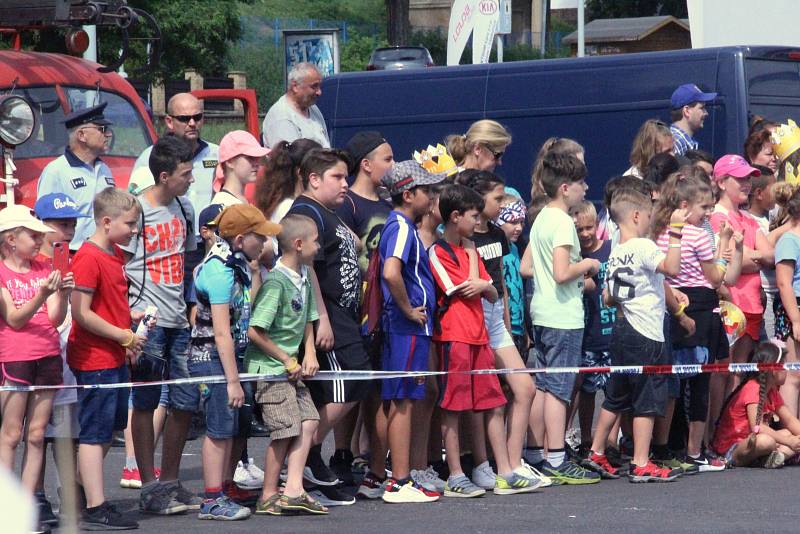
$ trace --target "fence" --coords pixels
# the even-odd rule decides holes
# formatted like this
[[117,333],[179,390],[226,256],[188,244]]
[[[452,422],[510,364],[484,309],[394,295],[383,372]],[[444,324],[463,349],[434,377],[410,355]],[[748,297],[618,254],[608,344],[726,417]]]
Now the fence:
[[266,18],[254,16],[249,16],[241,18],[244,31],[243,42],[257,42],[261,45],[265,42],[271,42],[277,48],[282,46],[282,30],[313,29],[319,28],[330,29],[339,29],[339,40],[341,44],[347,43],[352,33],[355,32],[361,35],[378,35],[382,30],[381,25],[366,23],[354,23],[338,20],[312,19],[277,18]]

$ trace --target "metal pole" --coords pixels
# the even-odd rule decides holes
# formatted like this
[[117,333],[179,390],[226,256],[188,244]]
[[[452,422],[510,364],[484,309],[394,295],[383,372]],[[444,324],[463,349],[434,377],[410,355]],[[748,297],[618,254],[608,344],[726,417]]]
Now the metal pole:
[[540,43],[540,52],[542,57],[544,57],[546,53],[547,39],[547,20],[548,0],[541,0],[541,20]]
[[87,49],[83,54],[83,58],[93,62],[97,62],[97,42],[96,25],[86,25],[81,28],[88,34],[89,40],[89,45]]
[[577,57],[584,57],[585,55],[584,15],[584,8],[585,10],[584,0],[578,0],[577,13],[578,38],[577,49]]
[[500,35],[496,35],[497,55],[497,63],[503,63],[503,43],[502,36]]

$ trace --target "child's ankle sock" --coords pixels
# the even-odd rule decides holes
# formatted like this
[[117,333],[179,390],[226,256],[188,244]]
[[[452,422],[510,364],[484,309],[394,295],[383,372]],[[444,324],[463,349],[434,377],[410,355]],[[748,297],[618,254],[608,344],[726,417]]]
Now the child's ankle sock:
[[223,494],[222,487],[205,487],[205,499],[214,500],[222,496]]
[[524,450],[524,457],[526,462],[532,465],[536,465],[540,463],[544,460],[544,449],[541,447],[526,447]]
[[561,448],[562,449],[554,449],[548,450],[547,455],[547,460],[551,467],[559,467],[564,463],[565,459],[565,449]]
[[134,470],[138,468],[137,463],[135,457],[126,457],[126,462],[125,469],[132,470]]

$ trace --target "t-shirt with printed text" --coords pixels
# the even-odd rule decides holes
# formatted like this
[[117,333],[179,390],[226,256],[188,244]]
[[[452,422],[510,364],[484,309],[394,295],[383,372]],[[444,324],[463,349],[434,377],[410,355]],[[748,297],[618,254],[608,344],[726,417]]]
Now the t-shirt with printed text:
[[583,288],[583,276],[579,276],[572,280],[561,284],[556,283],[553,276],[553,257],[555,248],[565,246],[569,248],[570,264],[581,261],[580,246],[574,222],[566,212],[558,208],[544,207],[532,225],[530,233],[530,246],[532,253],[535,287],[530,307],[534,325],[562,329],[584,329],[584,315],[582,294]]
[[515,335],[523,335],[525,326],[525,291],[520,271],[521,260],[516,243],[510,243],[510,252],[503,256],[503,270],[505,283],[508,296],[508,304],[511,327],[511,333]]
[[583,255],[584,258],[592,258],[600,261],[600,270],[592,277],[595,287],[593,291],[584,293],[585,325],[582,347],[584,351],[601,352],[608,351],[612,331],[616,316],[616,306],[606,306],[603,300],[603,290],[606,285],[606,272],[608,268],[608,261],[611,250],[611,240],[605,240],[597,250]]
[[377,249],[383,227],[387,217],[392,209],[391,203],[383,199],[373,200],[365,198],[349,190],[344,201],[336,210],[337,216],[359,237],[362,246],[359,255],[359,265],[363,274],[367,271],[370,256],[373,251]]
[[[91,241],[86,241],[73,258],[71,267],[75,281],[75,290],[92,294],[90,309],[105,321],[121,329],[131,328],[131,314],[127,296],[128,289],[124,268],[124,252],[115,244],[110,252],[102,249]],[[89,371],[118,368],[125,362],[125,349],[115,341],[95,334],[82,327],[78,321],[74,320],[67,348],[67,362],[71,368],[82,371]]]
[[314,263],[314,268],[334,335],[334,349],[361,342],[360,322],[361,272],[359,268],[355,239],[352,233],[336,214],[309,196],[301,195],[295,201],[288,213],[307,216],[316,224],[319,236],[320,249]]
[[484,263],[485,267],[491,278],[500,298],[502,298],[503,292],[503,258],[510,250],[508,240],[502,229],[490,221],[486,232],[480,232],[476,231],[471,238],[474,243],[478,253]]
[[[438,324],[434,331],[433,340],[438,341],[453,341],[477,345],[483,345],[489,342],[480,295],[467,299],[456,294],[457,287],[468,279],[470,273],[469,258],[464,247],[439,240],[428,250],[433,275],[438,288],[437,316]],[[487,281],[492,281],[479,257],[478,262],[480,278]]]
[[143,311],[150,304],[158,309],[157,325],[162,327],[171,328],[185,328],[189,326],[186,316],[186,305],[184,297],[184,256],[186,251],[194,251],[197,247],[197,241],[193,238],[187,239],[187,221],[194,221],[194,215],[191,202],[186,199],[175,199],[167,206],[152,206],[148,201],[145,193],[138,198],[143,211],[140,220],[141,231],[122,249],[133,255],[125,267],[130,284],[129,299],[131,307],[134,311]]
[[664,275],[657,272],[657,268],[666,256],[653,241],[645,238],[633,238],[613,248],[609,257],[606,281],[608,291],[622,310],[627,321],[638,333],[654,341],[664,342],[663,322],[666,309],[663,283]]
[[[56,328],[49,319],[47,304],[43,303],[34,313],[27,323],[19,331],[13,328],[0,316],[0,362],[29,361],[60,354],[59,335]],[[10,295],[17,310],[37,295],[40,286],[44,285],[53,268],[46,263],[31,259],[29,271],[24,273],[16,272],[0,260],[0,286]]]

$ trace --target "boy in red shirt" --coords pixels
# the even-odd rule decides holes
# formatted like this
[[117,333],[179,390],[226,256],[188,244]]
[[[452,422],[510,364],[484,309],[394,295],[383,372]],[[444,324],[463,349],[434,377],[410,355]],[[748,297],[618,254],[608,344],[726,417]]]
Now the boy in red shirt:
[[[503,406],[507,403],[496,374],[478,375],[462,374],[458,372],[495,368],[495,361],[484,320],[481,297],[493,302],[499,298],[481,259],[465,250],[463,240],[472,236],[484,206],[483,198],[470,188],[460,185],[451,185],[443,190],[439,199],[439,209],[445,225],[444,238],[436,242],[429,250],[430,263],[438,291],[438,308],[433,337],[440,364],[439,370],[454,373],[444,375],[441,381],[442,432],[450,475],[445,486],[444,495],[450,497],[479,497],[486,491],[474,484],[464,473],[460,462],[459,419],[462,412],[475,411],[485,412],[487,435],[497,463],[497,478],[494,494],[507,494],[534,491],[537,486],[534,482],[513,472],[508,457]],[[477,279],[470,275],[470,259],[477,263],[479,275]]]
[[[76,285],[71,298],[73,324],[67,350],[67,361],[79,385],[111,384],[128,382],[128,366],[141,350],[144,339],[132,333],[127,283],[123,268],[126,259],[118,245],[127,244],[136,233],[140,212],[140,205],[132,195],[120,189],[109,187],[98,194],[94,200],[95,233],[81,246],[71,263]],[[129,389],[125,388],[103,389],[80,389],[78,393],[80,430],[79,438],[78,463],[86,495],[87,507],[81,518],[81,529],[112,529],[117,530],[139,528],[136,522],[125,518],[104,498],[103,475],[103,461],[112,440],[112,432],[126,428]]]

